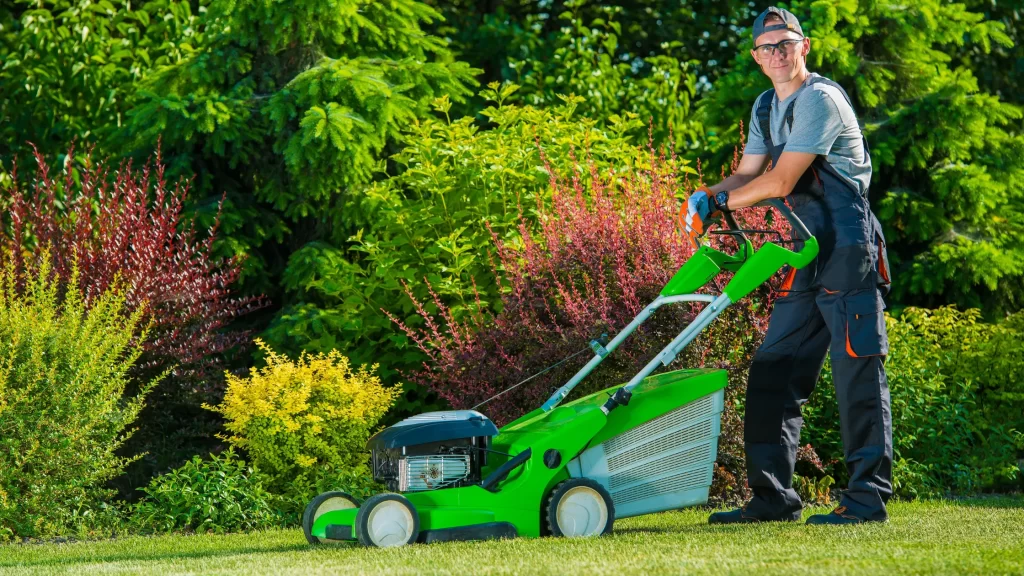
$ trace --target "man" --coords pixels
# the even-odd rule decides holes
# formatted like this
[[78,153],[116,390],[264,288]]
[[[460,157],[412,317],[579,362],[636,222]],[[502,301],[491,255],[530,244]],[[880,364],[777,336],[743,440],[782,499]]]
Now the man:
[[769,198],[783,198],[821,244],[817,259],[801,270],[789,269],[769,322],[765,341],[755,354],[749,373],[744,424],[748,482],[754,497],[740,509],[712,514],[709,523],[800,520],[803,502],[791,486],[802,420],[800,409],[812,392],[828,352],[831,357],[849,485],[838,507],[830,513],[811,516],[807,524],[845,524],[887,520],[886,504],[891,495],[892,452],[890,402],[884,363],[888,348],[882,301],[890,288],[883,234],[867,200],[872,168],[868,148],[847,95],[839,85],[806,69],[806,58],[811,46],[794,14],[774,7],[766,9],[754,22],[752,56],[775,86],[754,101],[748,141],[736,173],[714,186],[700,188],[689,197],[686,207],[686,229],[694,241],[721,212],[738,210]]

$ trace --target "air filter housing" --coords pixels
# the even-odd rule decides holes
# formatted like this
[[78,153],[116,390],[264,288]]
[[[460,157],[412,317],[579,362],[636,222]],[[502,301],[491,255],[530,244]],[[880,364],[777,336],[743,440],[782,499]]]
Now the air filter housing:
[[472,454],[450,454],[452,455],[409,456],[399,460],[398,488],[399,492],[433,490],[452,486],[468,479],[471,474]]

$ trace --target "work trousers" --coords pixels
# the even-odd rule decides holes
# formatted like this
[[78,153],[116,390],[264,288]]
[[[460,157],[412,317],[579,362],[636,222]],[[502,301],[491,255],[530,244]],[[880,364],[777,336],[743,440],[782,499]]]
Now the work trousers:
[[820,289],[793,293],[776,299],[765,340],[756,353],[749,372],[744,422],[747,475],[753,497],[746,507],[746,515],[762,518],[799,518],[803,503],[791,484],[802,423],[801,406],[806,403],[820,375],[826,353],[830,353],[833,382],[839,410],[840,427],[849,482],[840,504],[848,509],[843,513],[877,521],[886,519],[886,504],[892,493],[892,452],[890,398],[884,364],[888,349],[882,294],[878,289],[835,291]]

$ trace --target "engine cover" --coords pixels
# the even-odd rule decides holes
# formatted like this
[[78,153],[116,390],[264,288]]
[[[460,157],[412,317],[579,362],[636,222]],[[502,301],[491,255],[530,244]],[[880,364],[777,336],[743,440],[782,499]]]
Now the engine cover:
[[440,442],[456,439],[466,439],[476,437],[491,437],[498,434],[498,430],[491,420],[481,413],[473,410],[454,410],[430,412],[407,418],[372,436],[367,443],[367,448],[373,450],[389,449]]

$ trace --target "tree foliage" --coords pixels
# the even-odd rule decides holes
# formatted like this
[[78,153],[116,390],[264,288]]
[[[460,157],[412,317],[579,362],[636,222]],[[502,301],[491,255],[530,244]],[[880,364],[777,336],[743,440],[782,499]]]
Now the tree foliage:
[[965,4],[970,11],[984,15],[986,19],[1000,22],[1004,25],[1006,33],[1013,42],[1012,46],[1001,43],[992,43],[983,41],[979,44],[971,42],[960,47],[957,54],[960,62],[976,75],[982,89],[998,96],[1001,100],[1018,104],[1024,103],[1024,93],[1020,88],[1020,79],[1024,77],[1024,7],[1020,2],[992,0],[965,0]]
[[566,10],[555,18],[563,26],[544,43],[524,41],[509,57],[509,66],[515,73],[515,81],[522,85],[521,93],[525,102],[538,106],[557,104],[560,95],[577,95],[583,97],[579,107],[580,114],[596,119],[631,113],[637,114],[641,120],[653,122],[653,137],[659,142],[666,142],[673,135],[674,143],[694,140],[698,134],[697,128],[691,120],[691,104],[696,92],[697,79],[693,69],[697,61],[682,62],[669,54],[682,45],[679,41],[667,43],[659,53],[643,57],[630,57],[630,46],[621,44],[622,24],[619,20],[624,10],[620,7],[604,7],[589,21],[584,20],[584,2],[566,2]]
[[13,0],[0,6],[0,82],[3,96],[0,103],[0,168],[10,169],[13,157],[29,151],[27,142],[32,142],[47,158],[65,152],[70,142],[109,144],[109,139],[126,120],[133,88],[151,69],[181,61],[194,37],[195,15],[190,1],[156,0],[133,3],[129,0]]
[[327,234],[350,189],[370,181],[388,142],[426,110],[429,101],[444,94],[457,99],[466,96],[474,71],[467,65],[453,60],[441,40],[423,33],[421,26],[439,17],[433,9],[412,0],[381,2],[365,0],[302,0],[284,5],[250,0],[214,0],[199,22],[196,43],[181,61],[159,69],[143,82],[121,136],[132,150],[149,150],[162,138],[172,170],[197,174],[198,203],[211,211],[213,199],[227,193],[223,226],[230,239],[224,249],[249,255],[243,281],[273,296],[283,265],[292,251]]
[[669,0],[637,0],[615,3],[583,2],[576,0],[481,2],[477,0],[423,0],[444,14],[445,20],[434,23],[433,28],[450,42],[458,57],[483,70],[485,81],[505,81],[522,82],[519,70],[513,65],[515,61],[550,53],[572,29],[582,26],[588,29],[588,33],[601,34],[612,18],[617,23],[615,61],[628,63],[639,76],[658,64],[645,60],[665,58],[687,63],[699,82],[698,91],[706,94],[717,77],[729,70],[727,65],[745,30],[758,13],[750,3],[736,0],[692,0],[685,2]]
[[[525,102],[538,106],[558,105],[558,95],[578,95],[584,97],[580,112],[595,119],[632,112],[653,121],[656,141],[666,142],[672,132],[677,148],[695,142],[700,128],[692,119],[691,109],[701,87],[707,89],[707,75],[720,70],[715,55],[724,49],[722,38],[735,33],[728,28],[711,24],[710,11],[719,14],[734,2],[705,3],[709,11],[699,16],[686,5],[658,1],[611,5],[571,0],[546,3],[502,3],[491,6],[467,6],[465,2],[432,2],[449,17],[435,27],[450,40],[458,56],[483,69],[483,78],[518,83]],[[711,29],[710,34],[677,35],[675,27],[685,21],[687,26]],[[463,114],[472,114],[486,104],[472,99],[469,105],[456,109]]]

